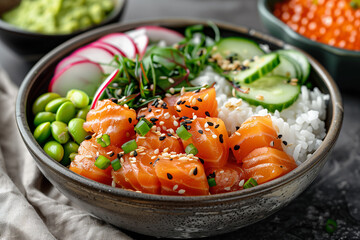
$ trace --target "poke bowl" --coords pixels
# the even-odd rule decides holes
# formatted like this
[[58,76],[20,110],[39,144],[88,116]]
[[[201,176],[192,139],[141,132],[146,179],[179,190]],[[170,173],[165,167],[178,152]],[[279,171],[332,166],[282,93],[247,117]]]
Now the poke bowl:
[[[89,212],[109,223],[118,227],[139,233],[156,237],[183,238],[205,237],[229,232],[246,226],[261,220],[267,217],[285,206],[294,199],[309,186],[319,173],[334,145],[340,131],[343,115],[343,110],[341,98],[336,85],[330,76],[318,62],[308,55],[297,49],[281,41],[248,28],[231,25],[224,23],[210,23],[202,20],[164,19],[162,20],[154,20],[130,23],[122,25],[116,24],[92,31],[81,35],[63,44],[55,49],[40,60],[29,73],[21,86],[17,100],[16,107],[16,117],[18,128],[27,147],[34,158],[37,165],[48,180],[66,196],[79,206]],[[236,108],[232,105],[244,106],[244,111],[248,111],[250,115],[254,115],[251,111],[255,111],[257,116],[280,122],[278,107],[286,108],[290,105],[299,103],[292,97],[286,100],[286,104],[269,104],[277,108],[270,111],[261,106],[253,107],[249,106],[245,101],[233,99],[233,104],[226,103],[227,99],[223,102],[223,107],[221,107],[221,99],[216,100],[212,99],[204,110],[213,109],[211,113],[204,111],[206,122],[204,132],[194,126],[190,127],[193,122],[202,120],[201,113],[196,114],[200,116],[184,117],[184,121],[177,124],[176,133],[169,131],[170,134],[164,134],[160,133],[149,144],[157,143],[159,147],[151,153],[157,153],[157,157],[151,158],[150,165],[154,167],[157,176],[161,184],[156,188],[156,194],[149,194],[145,187],[147,180],[141,182],[145,185],[137,185],[139,188],[132,184],[125,186],[129,181],[122,182],[121,179],[126,179],[131,177],[121,178],[122,174],[127,165],[127,160],[137,165],[135,157],[147,157],[148,153],[136,147],[129,150],[135,141],[139,144],[140,140],[146,139],[142,134],[146,135],[154,131],[161,131],[161,128],[156,128],[165,125],[156,119],[149,119],[147,122],[145,116],[135,119],[135,117],[130,118],[125,118],[127,124],[135,124],[133,121],[143,122],[143,127],[136,125],[135,130],[137,134],[137,140],[132,139],[120,146],[125,151],[118,153],[112,150],[104,158],[95,151],[95,155],[91,162],[93,170],[96,166],[96,171],[109,169],[114,174],[120,173],[119,178],[112,176],[110,182],[102,181],[95,177],[84,174],[76,163],[81,159],[81,143],[93,141],[109,150],[110,139],[114,139],[113,135],[102,134],[98,136],[95,134],[83,136],[85,140],[81,142],[79,150],[72,162],[64,165],[70,164],[70,169],[64,166],[62,161],[61,157],[55,160],[56,156],[51,154],[50,148],[44,147],[50,142],[60,145],[56,142],[60,137],[55,134],[51,138],[46,137],[45,141],[37,132],[34,120],[34,110],[39,106],[37,103],[40,95],[45,94],[50,90],[61,91],[65,91],[66,96],[66,91],[60,86],[69,86],[73,87],[77,84],[72,81],[67,81],[68,78],[54,77],[54,72],[58,70],[58,64],[75,52],[87,46],[94,46],[92,44],[108,34],[121,33],[126,33],[133,37],[139,30],[144,29],[150,38],[159,40],[166,39],[170,41],[176,39],[183,38],[182,34],[188,37],[196,33],[204,33],[200,36],[208,36],[217,42],[221,42],[219,38],[231,40],[239,38],[245,44],[249,43],[253,46],[258,46],[256,52],[260,49],[259,56],[246,63],[245,71],[251,69],[252,64],[256,64],[260,62],[268,62],[266,71],[251,73],[246,75],[246,79],[253,79],[252,84],[258,82],[257,78],[263,77],[268,74],[275,68],[274,64],[280,64],[280,58],[276,52],[274,59],[274,52],[287,50],[291,52],[295,51],[305,57],[309,63],[308,82],[308,87],[302,86],[300,95],[300,87],[297,83],[306,74],[299,75],[299,79],[289,78],[286,82],[282,77],[279,84],[288,84],[290,88],[298,85],[298,101],[306,99],[313,101],[309,108],[305,108],[307,113],[302,112],[300,115],[310,113],[310,115],[303,115],[313,119],[317,119],[323,123],[317,122],[318,126],[324,130],[321,134],[321,139],[312,139],[313,142],[307,142],[308,145],[316,146],[311,153],[300,151],[301,147],[301,143],[298,148],[294,145],[291,152],[287,155],[283,150],[281,154],[288,156],[291,155],[294,157],[294,151],[298,149],[296,158],[298,162],[303,161],[285,172],[282,171],[291,165],[286,163],[280,164],[275,172],[281,172],[276,178],[270,181],[261,182],[261,177],[253,175],[245,179],[243,175],[239,174],[236,181],[230,186],[226,185],[228,181],[223,186],[218,178],[227,169],[210,171],[210,174],[205,172],[203,165],[213,167],[206,157],[204,160],[196,156],[210,152],[211,155],[216,155],[219,151],[222,153],[227,152],[225,162],[230,161],[228,156],[232,155],[233,164],[238,164],[238,156],[236,151],[243,147],[242,143],[237,144],[235,135],[237,131],[242,131],[242,127],[236,124],[237,119],[243,118],[239,112],[237,113],[225,114],[229,109]],[[133,105],[134,101],[126,101],[126,104],[120,105],[124,98],[118,99],[112,97],[111,101],[97,99],[104,96],[104,90],[108,87],[115,76],[118,76],[120,68],[115,67],[115,69],[101,69],[104,71],[108,71],[109,75],[102,84],[100,81],[101,87],[96,88],[97,92],[93,99],[92,108],[85,119],[90,123],[90,114],[96,115],[98,110],[102,105],[104,112],[112,108],[106,105],[114,106],[119,111],[126,110],[128,114]],[[235,140],[235,144],[228,146],[232,149],[219,147],[198,146],[202,142],[195,140],[187,144],[190,148],[186,147],[185,152],[180,153],[172,152],[163,148],[161,155],[159,155],[159,149],[164,142],[160,142],[168,137],[176,139],[181,142],[191,140],[197,134],[206,135],[211,132],[208,139],[216,144],[223,144],[231,142],[225,133],[221,137],[218,131],[227,131],[224,127],[224,121],[227,128],[232,129],[232,135]],[[163,95],[170,98],[172,94],[184,97],[188,94],[199,94],[209,91],[214,91],[213,83],[209,82],[205,84],[201,83],[201,87],[185,87],[169,89],[170,90]],[[202,95],[202,98],[198,97],[196,101],[187,99],[175,101],[174,106],[187,102],[182,105],[183,109],[199,111],[203,103],[206,103],[206,99],[213,97],[210,93],[208,97]],[[275,151],[277,141],[280,144],[279,149],[289,149],[284,145],[291,145],[290,137],[285,139],[285,130],[281,134],[277,133],[268,144],[267,149]],[[164,111],[173,106],[169,103],[164,105],[165,100],[152,98],[152,101],[145,102],[145,110],[149,113],[158,111],[158,104]],[[156,168],[164,164],[182,163],[183,157],[190,167],[183,167],[186,170],[170,174],[169,168]],[[321,108],[327,111],[317,115],[311,107],[316,101],[320,101]],[[191,42],[197,44],[214,44],[211,40],[203,41],[198,41],[191,38]],[[171,56],[174,61],[176,52],[173,48],[180,49],[176,43],[171,49],[170,53],[167,57]],[[198,71],[199,76],[204,78],[210,69],[206,68]],[[165,84],[175,84],[178,78],[175,77],[171,79],[167,78]],[[254,97],[253,102],[257,102],[265,100],[257,95]],[[144,71],[145,66],[142,61],[138,66],[139,71]],[[213,111],[217,112],[220,116],[223,114],[222,120],[213,116]],[[218,95],[219,89],[217,86],[227,84],[223,82],[219,84],[214,83]],[[184,107],[185,105],[194,103],[201,104],[190,107]],[[242,82],[241,86],[234,84],[238,88],[249,86]],[[118,136],[133,138],[128,134],[119,134]],[[162,48],[164,43],[157,43],[156,48]],[[152,29],[161,30],[154,35]],[[178,181],[176,185],[169,185],[172,181]],[[243,174],[251,174],[251,169],[248,173],[240,169]],[[63,84],[59,85],[56,79],[60,79]],[[194,183],[194,186],[187,186],[188,182]],[[189,77],[189,73],[186,70],[183,74]],[[295,160],[290,156],[291,162],[295,164]],[[69,100],[61,104],[71,104]],[[200,56],[206,55],[206,52],[201,52]],[[264,67],[255,67],[256,71]],[[110,164],[109,157],[114,157]],[[154,83],[149,94],[152,94]],[[49,127],[50,123],[44,123],[47,127]],[[218,185],[217,192],[213,189]],[[220,104],[217,110],[217,100]],[[174,107],[180,113],[179,107]],[[213,149],[223,149],[218,151],[213,151]],[[300,161],[300,155],[305,159]],[[124,156],[125,160],[118,161]],[[88,65],[88,61],[81,60]],[[304,116],[301,124],[306,120]],[[213,124],[216,120],[220,124]],[[156,126],[156,122],[160,123],[160,126]],[[122,61],[127,58],[118,58]],[[292,72],[288,77],[297,72]],[[232,95],[235,90],[230,90]],[[310,123],[306,126],[309,130]],[[183,67],[180,63],[177,67]],[[202,65],[197,63],[195,67]],[[192,76],[196,80],[198,76]],[[254,88],[250,85],[250,91]],[[90,89],[82,89],[87,92]],[[144,103],[139,100],[138,104]],[[296,135],[301,135],[294,132],[292,133]],[[218,45],[215,50],[220,49]],[[71,126],[69,121],[69,132]],[[155,125],[150,127],[149,123]],[[213,128],[219,128],[215,130],[210,130]],[[207,149],[204,151],[200,150],[203,148]],[[245,157],[242,164],[246,162]],[[171,32],[170,37],[167,35]],[[249,49],[252,47],[247,45]],[[67,158],[71,158],[69,154]],[[181,133],[179,128],[182,128]],[[99,88],[101,92],[99,95]],[[205,141],[206,144],[210,143]]]

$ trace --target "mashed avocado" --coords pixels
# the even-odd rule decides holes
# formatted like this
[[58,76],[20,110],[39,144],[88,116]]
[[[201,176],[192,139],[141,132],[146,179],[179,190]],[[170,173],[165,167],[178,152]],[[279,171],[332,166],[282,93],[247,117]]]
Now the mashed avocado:
[[114,8],[114,0],[34,0],[22,0],[19,6],[1,16],[3,20],[20,28],[35,32],[49,34],[66,34],[98,24],[103,21]]

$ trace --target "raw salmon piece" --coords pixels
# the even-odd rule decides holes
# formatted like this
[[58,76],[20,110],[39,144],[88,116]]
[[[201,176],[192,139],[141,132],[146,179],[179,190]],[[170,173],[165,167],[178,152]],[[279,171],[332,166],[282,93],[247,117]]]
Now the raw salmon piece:
[[161,194],[168,195],[180,195],[184,196],[207,195],[209,194],[209,188],[203,165],[201,163],[197,158],[184,154],[178,154],[175,156],[166,153],[161,154],[155,164],[155,171],[161,184]]
[[267,147],[272,147],[277,149],[282,150],[281,141],[277,136],[276,130],[274,129],[270,115],[265,116],[255,116],[250,118],[244,122],[241,126],[235,133],[231,135],[229,139],[230,143],[230,147],[238,163],[241,163],[244,157],[245,157],[256,148]]
[[142,193],[160,194],[160,183],[155,173],[154,163],[156,158],[151,157],[155,156],[148,152],[140,152],[136,157],[129,154],[127,154],[120,159],[122,166],[118,171],[112,171],[112,176],[116,186],[121,187],[125,189],[144,192]]
[[104,184],[111,185],[112,181],[111,174],[111,168],[112,170],[111,164],[107,169],[103,170],[98,168],[94,165],[97,156],[102,155],[106,157],[110,160],[114,160],[119,152],[123,150],[115,146],[111,145],[107,147],[102,147],[97,143],[95,137],[90,140],[86,140],[81,143],[74,161],[71,162],[69,169],[74,172],[85,177]]
[[149,131],[145,136],[136,135],[136,141],[139,148],[140,146],[145,148],[147,152],[152,152],[156,151],[157,152],[153,154],[161,154],[166,148],[167,152],[184,153],[184,149],[181,142],[177,137],[173,136],[168,136],[172,134],[162,134],[158,132]]
[[193,118],[193,115],[204,118],[207,117],[217,117],[218,115],[216,95],[215,88],[211,87],[212,88],[205,89],[198,92],[187,92],[182,95],[179,99],[175,108],[177,112],[180,117],[187,116],[185,117]]
[[161,131],[167,133],[171,128],[175,132],[179,124],[179,118],[175,110],[173,105],[177,98],[176,96],[172,97],[167,97],[162,100],[156,100],[153,102],[149,103],[147,109],[140,109],[137,116],[139,120],[142,116],[160,128]]
[[95,109],[89,111],[86,118],[86,121],[83,126],[86,131],[100,135],[101,134],[108,134],[110,137],[111,144],[121,147],[124,143],[132,139],[134,139],[135,135],[134,130],[134,126],[137,124],[136,113],[133,109],[119,105],[118,105],[107,99],[98,102]]
[[246,179],[246,175],[244,170],[238,165],[237,164],[227,163],[225,166],[216,168],[211,167],[206,169],[206,175],[210,178],[215,176],[215,178],[216,186],[210,187],[210,193],[213,194],[223,193],[240,190],[243,189],[243,185]]
[[197,118],[194,120],[190,120],[188,119],[181,123],[188,127],[188,132],[193,135],[187,140],[182,140],[184,148],[192,143],[196,147],[198,151],[195,157],[198,157],[204,161],[204,168],[213,167],[221,167],[225,165],[228,159],[229,153],[229,140],[227,131],[224,122],[219,118]]
[[267,182],[283,175],[289,172],[297,167],[297,165],[292,157],[288,155],[283,151],[274,148],[268,147],[263,147],[254,150],[243,159],[243,168],[248,178],[252,178],[256,180],[259,184]]

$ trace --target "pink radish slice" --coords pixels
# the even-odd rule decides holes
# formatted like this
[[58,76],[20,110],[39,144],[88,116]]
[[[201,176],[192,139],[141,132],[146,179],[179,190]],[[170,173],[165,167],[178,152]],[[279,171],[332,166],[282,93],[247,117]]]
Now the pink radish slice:
[[146,30],[144,29],[137,29],[135,30],[134,30],[126,32],[127,35],[132,38],[135,43],[138,50],[139,55],[140,53],[140,58],[145,54],[149,41],[149,39],[147,35],[146,34]]
[[116,47],[124,53],[127,58],[133,59],[135,58],[138,51],[134,42],[129,36],[123,33],[113,33],[105,36],[99,39],[98,41],[107,43],[115,47]]
[[104,48],[110,51],[115,55],[119,55],[124,56],[126,55],[119,49],[107,43],[103,42],[96,41],[92,43],[91,42],[90,46],[96,46],[102,48]]
[[85,57],[87,59],[94,62],[99,63],[105,74],[108,74],[112,72],[115,68],[115,67],[107,65],[111,63],[112,62],[114,58],[114,54],[109,50],[103,47],[98,46],[94,46],[90,44],[90,45],[85,46],[75,51],[72,55]]
[[103,73],[102,69],[99,64],[88,60],[84,60],[75,62],[68,65],[52,78],[49,87],[49,91],[57,93],[62,96],[66,96],[67,92],[72,89],[77,89],[82,90],[91,96],[95,93],[98,87],[102,82],[103,77]]
[[168,46],[179,42],[185,37],[183,35],[173,30],[157,26],[143,26],[136,29],[145,29],[146,33],[146,34],[149,38],[150,41],[159,41],[164,40]]
[[64,68],[68,65],[72,63],[84,60],[86,60],[87,59],[81,56],[77,56],[71,55],[61,60],[57,65],[55,69],[54,74],[55,76],[58,73]]
[[107,77],[97,90],[95,94],[91,105],[91,109],[94,109],[98,101],[107,87],[115,78],[119,72],[119,71],[120,70],[116,69]]

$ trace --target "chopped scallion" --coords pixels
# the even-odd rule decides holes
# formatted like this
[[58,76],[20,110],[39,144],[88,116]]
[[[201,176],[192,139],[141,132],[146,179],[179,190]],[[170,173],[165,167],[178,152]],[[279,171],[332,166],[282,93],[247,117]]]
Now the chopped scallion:
[[103,147],[106,147],[110,145],[110,136],[107,134],[103,134],[102,136],[97,138],[96,140],[98,144],[99,144]]
[[105,169],[109,167],[111,163],[109,159],[101,155],[99,155],[96,160],[94,164],[94,165],[100,169],[104,170]]
[[145,136],[150,130],[153,125],[153,124],[146,119],[144,118],[142,118],[137,124],[134,129],[136,132],[142,136]]
[[135,150],[138,147],[136,142],[135,140],[131,140],[127,142],[122,145],[121,147],[123,150],[125,154],[130,153],[130,152]]
[[257,181],[255,179],[251,178],[247,180],[243,187],[245,189],[253,187],[258,185]]
[[116,160],[111,161],[111,164],[115,172],[116,171],[118,170],[122,167],[120,162],[118,158],[114,159]]
[[216,184],[215,178],[209,178],[208,181],[209,187],[213,187],[217,185]]
[[196,155],[198,152],[198,150],[192,143],[190,144],[185,148],[185,152],[188,154],[191,154]]
[[183,125],[181,126],[178,128],[177,127],[176,134],[183,140],[188,140],[192,135],[192,134],[188,132],[186,128]]
[[332,219],[328,219],[326,223],[326,224],[325,228],[328,233],[331,234],[337,229],[337,225],[336,221]]

